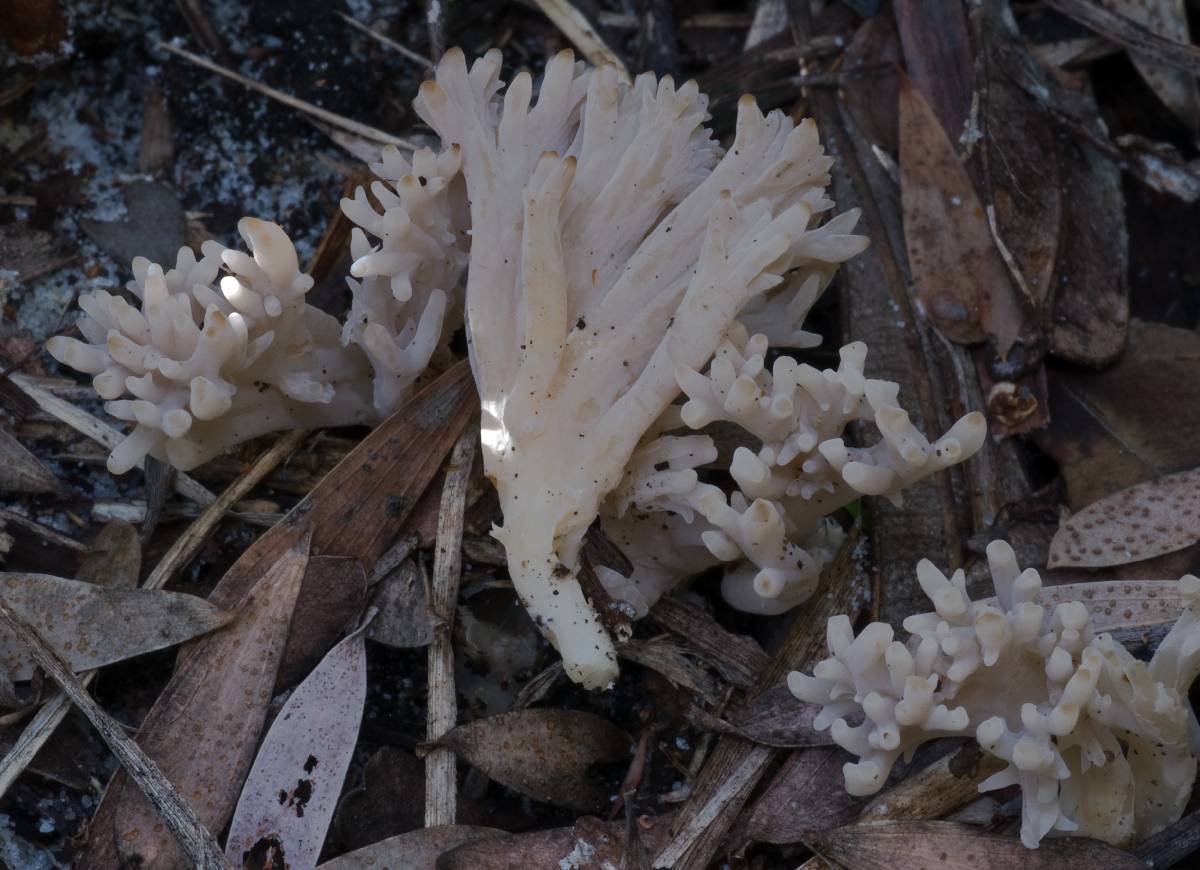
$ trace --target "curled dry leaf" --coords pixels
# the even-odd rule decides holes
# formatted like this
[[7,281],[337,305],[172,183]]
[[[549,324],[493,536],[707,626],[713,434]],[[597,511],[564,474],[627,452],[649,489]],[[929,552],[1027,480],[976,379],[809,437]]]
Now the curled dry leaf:
[[38,494],[45,493],[61,493],[66,490],[56,477],[31,453],[4,429],[0,427],[0,492],[17,492]]
[[1100,568],[1137,562],[1182,549],[1200,540],[1200,467],[1133,486],[1093,503],[1064,521],[1051,542],[1048,567]]
[[649,866],[645,856],[654,854],[668,841],[670,817],[641,817],[635,821],[636,842],[630,843],[625,821],[605,822],[592,817],[582,817],[571,827],[533,832],[477,841],[457,848],[441,857],[437,863],[438,870],[514,870],[518,868],[563,868],[567,870],[611,870],[618,867],[636,867]]
[[141,544],[137,528],[123,520],[111,520],[103,527],[88,551],[83,557],[75,573],[74,579],[92,584],[117,588],[132,588],[138,585],[142,559]]
[[[45,574],[0,573],[0,591],[6,603],[44,638],[75,671],[89,670],[151,651],[166,648],[220,628],[229,622],[232,615],[195,596],[154,590],[107,588]],[[0,626],[0,665],[12,681],[30,680],[35,666],[27,651],[7,629]]]
[[404,561],[398,569],[389,573],[379,584],[371,603],[381,610],[368,629],[367,638],[397,648],[423,647],[429,644],[433,636],[433,631],[425,581],[413,560],[409,559]]
[[848,824],[855,819],[866,800],[848,794],[844,786],[842,767],[848,757],[836,747],[817,747],[792,753],[750,810],[748,832],[751,838],[759,842],[782,844],[804,841],[812,834]]
[[503,831],[495,828],[461,825],[449,825],[415,830],[389,838],[341,856],[319,865],[319,870],[435,870],[437,860],[441,855],[467,843],[506,835]]
[[587,712],[557,709],[526,709],[478,720],[455,728],[431,745],[449,748],[499,783],[541,801],[585,812],[602,810],[607,804],[611,789],[591,776],[593,765],[628,761],[631,743],[624,733],[606,720]]
[[367,689],[365,644],[362,627],[336,645],[288,699],[268,731],[249,774],[234,813],[225,850],[226,858],[234,867],[269,868],[285,865],[292,870],[315,868],[356,745]]
[[[1137,52],[1131,52],[1131,59],[1141,75],[1167,107],[1194,131],[1200,130],[1200,98],[1195,77]],[[1184,45],[1191,44],[1187,13],[1184,0],[1099,0],[1101,5],[1143,26],[1159,36]]]
[[[141,724],[139,744],[180,792],[209,830],[221,830],[230,818],[264,724],[277,671],[307,562],[310,536],[306,533],[294,548],[281,554],[236,608],[236,621],[225,630],[204,639],[181,658],[174,675]],[[88,830],[88,844],[81,858],[82,866],[101,867],[139,866],[143,870],[163,870],[180,866],[181,856],[173,838],[158,822],[155,810],[120,771],[111,782]]]
[[901,76],[899,123],[901,186],[904,234],[916,293],[934,325],[951,340],[965,345],[989,338],[999,357],[1005,358],[1020,333],[1023,317],[1012,291],[1005,265],[993,242],[986,215],[969,176],[933,110],[915,86]]
[[813,836],[805,842],[821,856],[848,870],[926,870],[934,867],[944,870],[1057,870],[1067,867],[1102,867],[1107,870],[1146,870],[1143,862],[1126,852],[1096,840],[1077,838],[1045,839],[1037,850],[1026,849],[1017,837],[985,833],[974,826],[940,821],[898,821],[856,824]]

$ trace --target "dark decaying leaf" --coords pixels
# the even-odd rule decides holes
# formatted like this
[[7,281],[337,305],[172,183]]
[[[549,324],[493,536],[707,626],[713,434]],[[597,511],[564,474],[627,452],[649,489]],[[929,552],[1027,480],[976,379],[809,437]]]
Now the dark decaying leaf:
[[799,701],[784,684],[767,690],[746,703],[738,705],[720,718],[694,707],[689,712],[689,720],[698,727],[722,733],[734,734],[762,744],[783,748],[819,746],[830,745],[831,739],[828,731],[816,731],[812,726],[820,707]]
[[1057,870],[1068,867],[1102,867],[1106,870],[1145,870],[1145,865],[1129,853],[1099,841],[1081,838],[1044,839],[1037,850],[1027,850],[1018,837],[985,833],[975,826],[935,821],[898,821],[856,824],[815,835],[805,842],[817,853],[847,870],[980,870]]
[[1051,371],[1050,397],[1054,415],[1050,426],[1035,435],[1038,446],[1057,461],[1067,486],[1069,506],[1076,511],[1121,489],[1174,472],[1200,467],[1200,447],[1195,416],[1187,410],[1200,407],[1200,379],[1194,376],[1200,360],[1200,332],[1136,320],[1130,322],[1128,346],[1114,366],[1100,373],[1071,370]]
[[476,841],[444,854],[436,863],[437,870],[531,870],[535,868],[566,868],[570,870],[610,870],[617,867],[649,867],[648,857],[655,854],[667,840],[670,827],[670,817],[640,817],[633,826],[636,842],[629,842],[625,821],[608,822],[585,816],[577,820],[574,826]]
[[80,222],[84,232],[123,267],[131,263],[134,257],[143,256],[167,269],[173,268],[179,248],[184,244],[186,224],[185,212],[175,193],[170,187],[156,181],[134,180],[125,187],[126,218],[104,222],[87,219]]
[[586,812],[604,809],[612,789],[594,776],[593,765],[628,761],[631,742],[624,733],[606,720],[587,712],[557,709],[532,709],[513,711],[455,727],[434,744],[448,748],[501,784],[541,801]]
[[0,428],[0,492],[45,493],[58,493],[64,491],[64,487],[48,469],[4,428]]
[[984,4],[983,37],[982,130],[981,150],[995,216],[997,234],[1010,255],[1015,287],[1024,293],[1033,311],[1041,311],[1047,302],[1055,269],[1062,227],[1064,196],[1060,171],[1056,130],[1050,116],[1016,82],[1012,66],[1029,66],[1026,50],[1011,15],[998,14],[997,3]]
[[410,831],[367,846],[319,865],[319,870],[435,870],[437,860],[441,855],[467,843],[503,836],[505,832],[495,828],[464,825],[450,825]]
[[[335,812],[334,827],[339,845],[346,850],[358,850],[378,842],[422,828],[424,821],[425,764],[407,751],[393,747],[383,747],[370,757],[364,767],[361,785],[344,793]],[[465,795],[461,788],[457,800],[457,821],[462,825],[473,826],[519,824],[519,820],[505,812],[502,806],[491,812]]]
[[1100,568],[1137,562],[1182,549],[1200,540],[1200,467],[1139,484],[1120,491],[1086,507],[1064,521],[1051,542],[1048,567]]
[[936,8],[918,0],[899,0],[894,4],[898,35],[903,49],[904,65],[913,84],[925,97],[938,122],[952,138],[957,139],[962,132],[971,109],[972,97],[971,73],[972,69],[971,48],[965,13],[961,4],[950,4]]
[[368,629],[367,638],[392,647],[403,648],[421,647],[429,644],[433,635],[425,580],[413,560],[409,559],[379,582],[371,603],[380,610]]
[[[209,830],[221,830],[229,820],[264,724],[277,671],[308,559],[309,535],[304,535],[298,546],[282,555],[261,577],[238,608],[235,622],[223,631],[202,640],[179,663],[171,681],[142,722],[138,743],[180,792]],[[163,870],[180,866],[181,856],[173,838],[158,822],[155,811],[135,785],[120,772],[112,779],[88,831],[88,844],[81,860],[86,867],[138,866],[144,870]]]
[[292,687],[307,675],[339,637],[356,624],[366,603],[367,581],[360,562],[353,558],[333,556],[312,556],[308,563],[276,680],[276,691]]
[[848,824],[855,819],[866,800],[846,793],[842,769],[849,756],[836,747],[817,747],[793,752],[750,810],[749,835],[757,842],[784,844],[805,841],[811,834]]
[[[166,648],[219,628],[229,622],[232,615],[195,596],[154,590],[108,588],[46,574],[0,573],[0,590],[6,603],[38,632],[77,671],[88,670],[158,649]],[[26,650],[10,632],[0,626],[0,664],[12,681],[28,680],[35,668]]]
[[267,870],[283,863],[292,870],[315,868],[357,741],[367,690],[365,643],[361,627],[333,648],[307,678],[292,693],[267,732],[248,775],[231,822],[225,853],[231,865]]
[[989,339],[998,356],[1005,360],[1022,329],[1023,315],[1012,289],[1006,267],[996,248],[984,209],[972,182],[955,149],[928,103],[915,86],[901,77],[899,122],[901,187],[904,236],[916,292],[934,325],[952,341],[967,344]]
[[623,660],[631,661],[656,672],[674,684],[712,704],[717,704],[721,701],[722,685],[705,666],[705,657],[685,645],[674,642],[669,638],[655,638],[644,641],[632,640],[618,646],[618,654]]
[[[1071,193],[1065,200],[1066,213],[1049,329],[1050,351],[1057,357],[1086,366],[1103,367],[1115,360],[1124,348],[1129,322],[1128,241],[1120,166],[1078,137],[1061,137],[1063,187]],[[1094,113],[1099,111],[1089,90],[1080,95]]]
[[122,520],[111,520],[105,524],[88,551],[81,560],[74,577],[78,581],[117,588],[132,588],[138,585],[142,559],[141,545],[137,528]]

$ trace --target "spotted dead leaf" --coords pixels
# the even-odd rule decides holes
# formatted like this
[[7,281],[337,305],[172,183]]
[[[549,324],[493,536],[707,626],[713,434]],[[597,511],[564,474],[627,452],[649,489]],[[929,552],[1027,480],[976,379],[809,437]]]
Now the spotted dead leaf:
[[1090,505],[1064,521],[1051,542],[1048,567],[1100,568],[1137,562],[1182,549],[1200,540],[1200,467],[1127,488]]
[[670,817],[640,817],[633,826],[631,838],[624,820],[605,822],[593,817],[582,817],[571,827],[525,833],[478,841],[461,846],[443,855],[437,862],[437,870],[514,870],[528,868],[566,868],[570,870],[610,870],[617,867],[648,867],[650,858],[666,845],[670,830]]
[[987,833],[976,826],[940,821],[895,821],[857,824],[814,835],[805,842],[822,857],[847,870],[1003,870],[1058,870],[1069,867],[1102,867],[1106,870],[1145,870],[1146,864],[1130,854],[1100,841],[1077,837],[1043,840],[1037,850],[1026,849],[1017,836]]
[[[192,595],[155,590],[108,588],[49,575],[0,572],[0,589],[7,604],[26,620],[77,671],[89,670],[151,651],[166,648],[220,628],[229,622],[232,615]],[[0,665],[12,681],[29,680],[36,668],[25,646],[7,628],[0,627]]]
[[505,832],[495,828],[464,825],[448,825],[416,830],[389,838],[346,854],[319,865],[319,870],[435,870],[437,859],[447,852],[470,842],[505,836]]
[[[234,808],[264,724],[277,671],[308,558],[310,535],[305,535],[296,546],[280,555],[235,608],[235,621],[223,631],[202,639],[178,664],[172,679],[142,722],[138,743],[169,779],[209,830],[223,830]],[[183,858],[172,834],[162,825],[155,809],[121,771],[107,787],[104,800],[88,828],[89,841],[80,862],[83,867],[139,866],[143,870],[165,870],[182,866]]]
[[814,833],[851,823],[866,800],[849,795],[845,790],[842,767],[846,761],[846,754],[835,747],[819,747],[793,752],[750,810],[749,835],[757,842],[780,844],[800,842]]
[[[1075,601],[1083,602],[1090,612],[1092,629],[1097,633],[1172,623],[1179,617],[1185,603],[1175,580],[1119,580],[1073,583],[1042,587],[1041,600],[1050,612],[1057,604]],[[995,598],[988,598],[980,604],[995,603]]]
[[615,783],[606,783],[597,776],[593,766],[626,761],[630,758],[630,741],[622,731],[601,717],[582,711],[555,709],[528,709],[501,714],[456,727],[432,745],[450,748],[499,783],[541,801],[586,812],[602,810],[607,805]]
[[360,628],[334,647],[289,697],[264,738],[235,810],[226,847],[226,858],[234,867],[269,868],[286,865],[291,870],[308,870],[315,867],[356,745],[367,690],[364,628]]
[[901,189],[904,234],[916,293],[933,323],[947,338],[966,345],[989,338],[1000,357],[1005,359],[1020,331],[1022,319],[1004,263],[994,244],[985,213],[970,178],[932,108],[914,85],[901,75],[899,122]]

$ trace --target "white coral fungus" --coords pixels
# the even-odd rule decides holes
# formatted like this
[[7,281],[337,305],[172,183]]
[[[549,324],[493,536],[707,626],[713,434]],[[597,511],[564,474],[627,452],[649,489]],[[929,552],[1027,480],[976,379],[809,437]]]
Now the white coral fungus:
[[846,615],[829,620],[829,657],[815,666],[812,677],[793,672],[787,683],[797,698],[822,705],[815,727],[831,729],[836,743],[860,759],[843,767],[848,792],[867,795],[882,788],[895,761],[934,737],[973,733],[984,750],[1008,762],[1007,768],[980,784],[981,792],[1019,783],[1023,797],[1022,842],[1032,849],[1051,831],[1072,832],[1127,846],[1178,820],[1190,795],[1196,771],[1196,720],[1187,701],[1187,690],[1200,671],[1200,579],[1188,575],[1178,582],[1188,606],[1148,664],[1138,661],[1108,634],[1092,635],[1087,607],[1081,602],[1062,603],[1050,611],[1041,602],[1041,580],[1035,569],[1020,570],[1011,547],[997,540],[986,551],[996,594],[995,603],[970,601],[961,569],[948,579],[927,560],[918,564],[917,577],[936,612],[910,616],[903,625],[913,636],[907,645],[895,640],[891,626],[872,622],[856,637]]
[[[781,613],[807,599],[815,591],[820,569],[833,557],[841,538],[839,528],[825,518],[862,495],[883,495],[898,501],[902,490],[931,474],[969,458],[982,446],[987,424],[980,413],[967,414],[936,442],[927,441],[898,404],[898,384],[865,378],[866,345],[857,342],[841,348],[839,368],[822,371],[783,356],[769,370],[764,362],[768,347],[765,335],[749,336],[736,324],[717,352],[705,376],[683,365],[675,373],[688,401],[678,410],[682,424],[698,430],[718,420],[735,424],[763,445],[757,451],[738,446],[728,469],[738,489],[728,498],[714,485],[701,483],[695,469],[716,459],[717,451],[708,436],[663,436],[638,449],[604,514],[604,528],[636,567],[628,579],[604,568],[598,570],[609,591],[643,612],[661,593],[687,575],[722,562],[732,563],[722,583],[722,594],[732,606],[755,613]],[[873,425],[880,439],[870,447],[849,447],[843,438],[848,425],[857,421]]]
[[[93,384],[111,415],[136,425],[109,457],[108,470],[119,474],[137,465],[148,454],[186,470],[247,439],[278,429],[371,422],[378,418],[370,400],[369,369],[361,353],[341,347],[339,321],[304,302],[313,279],[300,272],[295,248],[279,226],[247,217],[238,226],[253,256],[208,242],[199,261],[187,247],[180,250],[175,267],[167,271],[139,256],[133,263],[134,278],[126,287],[140,302],[139,306],[101,290],[79,298],[84,315],[77,323],[84,340],[54,336],[46,347],[57,360],[93,377]],[[216,281],[222,265],[231,273]]]
[[735,139],[723,156],[705,128],[706,100],[692,81],[680,87],[647,74],[625,87],[612,68],[583,70],[566,51],[549,61],[535,102],[531,75],[520,72],[500,97],[500,52],[489,52],[468,68],[461,51],[450,50],[421,90],[415,108],[447,145],[459,145],[473,227],[465,309],[473,367],[482,402],[485,467],[499,490],[505,519],[497,535],[506,547],[512,577],[522,601],[561,653],[570,676],[588,686],[606,686],[616,674],[615,648],[578,582],[580,544],[606,495],[618,485],[637,443],[678,393],[677,370],[704,368],[745,304],[780,285],[788,275],[827,277],[833,266],[864,249],[866,239],[849,234],[858,216],[850,212],[820,224],[819,217],[834,206],[825,193],[831,159],[823,154],[812,120],[795,125],[780,111],[764,116],[748,96],[739,102]]

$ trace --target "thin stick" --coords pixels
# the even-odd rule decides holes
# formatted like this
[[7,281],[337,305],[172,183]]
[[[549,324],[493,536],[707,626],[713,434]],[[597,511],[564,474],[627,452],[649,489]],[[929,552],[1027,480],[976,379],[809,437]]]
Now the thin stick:
[[[461,575],[461,550],[466,498],[478,434],[474,426],[467,426],[453,448],[441,495],[431,599],[434,633],[428,652],[428,693],[427,738],[431,742],[439,739],[455,726],[457,715],[453,649],[451,639]],[[435,748],[426,757],[426,784],[425,823],[427,827],[454,824],[456,819],[456,799],[457,791],[455,754],[449,749]]]
[[388,47],[396,51],[408,59],[427,69],[433,69],[434,65],[429,59],[401,44],[375,31],[365,24],[350,16],[339,11],[337,14],[348,24]]
[[168,828],[173,833],[192,866],[204,870],[225,870],[228,866],[214,836],[207,830],[157,766],[123,731],[120,725],[98,706],[56,651],[45,642],[32,627],[0,600],[0,618],[16,635],[44,671],[59,685],[70,700],[84,713],[121,764],[154,806]]
[[223,76],[286,105],[319,119],[333,126],[367,139],[413,151],[417,150],[417,146],[403,139],[384,132],[365,124],[344,117],[265,85],[186,50],[161,41],[157,47],[182,57],[197,65]]
[[175,541],[145,581],[144,588],[162,589],[176,571],[187,565],[225,514],[278,465],[298,448],[307,435],[307,431],[297,430],[287,433],[257,459],[254,464],[228,486],[214,502],[208,506],[204,510]]
[[[52,394],[38,385],[34,378],[15,372],[9,375],[9,380],[38,405],[41,410],[111,450],[125,439],[123,434],[94,416]],[[189,475],[179,472],[174,477],[174,489],[180,494],[202,506],[208,506],[216,500],[217,496]],[[140,468],[144,463],[138,462]]]
[[9,523],[19,526],[41,537],[50,543],[79,552],[88,552],[88,546],[68,536],[28,518],[7,509],[0,508],[0,522]]
[[[28,766],[71,709],[72,703],[67,694],[60,689],[41,706],[27,724],[13,745],[0,761],[0,799],[6,794],[8,789]],[[83,675],[79,684],[85,689],[89,687],[97,672],[93,671]]]

